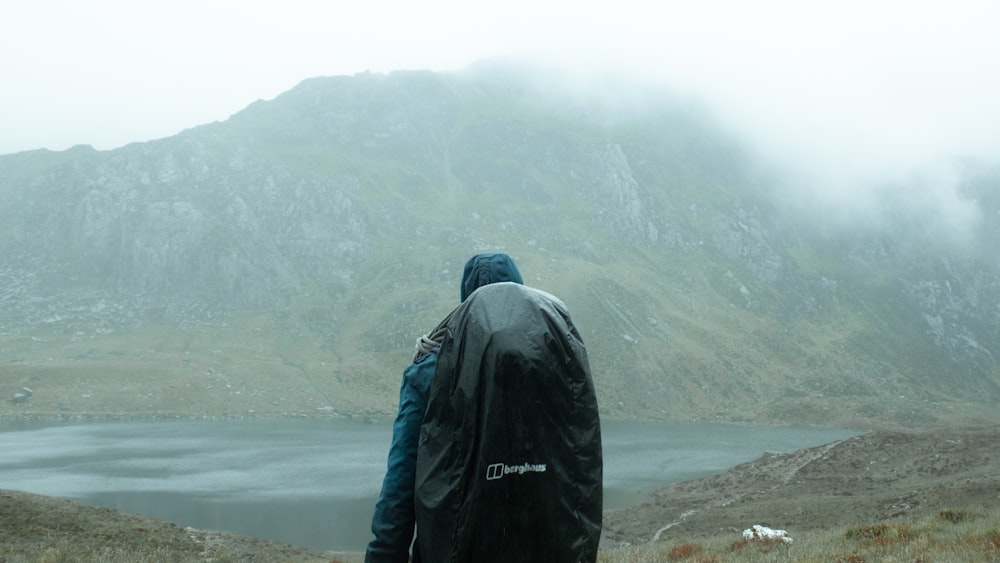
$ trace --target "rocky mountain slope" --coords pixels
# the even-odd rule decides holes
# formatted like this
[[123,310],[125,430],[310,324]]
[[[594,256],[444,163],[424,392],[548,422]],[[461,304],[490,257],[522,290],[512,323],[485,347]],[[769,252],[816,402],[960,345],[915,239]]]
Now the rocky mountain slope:
[[257,102],[224,122],[202,125],[172,137],[101,152],[86,147],[0,156],[0,395],[1,415],[387,414],[393,412],[400,370],[410,356],[414,339],[456,305],[462,262],[476,251],[503,250],[515,256],[528,282],[566,300],[588,346],[602,410],[606,416],[856,425],[990,419],[1000,390],[1000,268],[992,243],[1000,232],[1000,171],[970,166],[964,173],[961,191],[982,218],[960,247],[925,229],[927,206],[897,205],[890,225],[843,228],[816,215],[789,213],[782,179],[700,109],[662,94],[630,104],[574,94],[544,75],[486,65],[456,73],[404,72],[309,79],[274,100]]

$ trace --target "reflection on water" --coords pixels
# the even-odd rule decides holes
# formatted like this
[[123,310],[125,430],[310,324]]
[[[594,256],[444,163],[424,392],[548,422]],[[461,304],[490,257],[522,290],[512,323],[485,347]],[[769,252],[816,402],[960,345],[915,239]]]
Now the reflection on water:
[[[318,549],[362,551],[369,538],[369,521],[385,468],[385,458],[391,434],[389,422],[373,424],[341,419],[115,422],[62,425],[0,422],[0,487],[75,499],[92,504],[164,519],[185,526],[235,532]],[[854,434],[845,430],[810,428],[766,428],[734,425],[633,422],[602,420],[605,469],[605,509],[619,508],[641,501],[649,490],[660,485],[720,471],[755,458],[766,451],[787,452],[840,439]]]

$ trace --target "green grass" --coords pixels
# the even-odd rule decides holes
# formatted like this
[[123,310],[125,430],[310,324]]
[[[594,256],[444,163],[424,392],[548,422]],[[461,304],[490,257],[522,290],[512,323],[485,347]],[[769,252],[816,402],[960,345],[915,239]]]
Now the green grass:
[[917,522],[876,522],[843,529],[815,530],[796,533],[794,529],[786,530],[794,542],[786,543],[779,540],[745,540],[740,533],[722,534],[709,538],[679,538],[638,546],[630,546],[602,551],[598,557],[598,563],[648,563],[668,561],[685,561],[695,563],[755,562],[819,562],[854,563],[899,561],[918,562],[975,562],[1000,561],[1000,507],[987,514],[955,509],[944,509],[934,516]]
[[[794,542],[786,543],[779,540],[745,540],[737,531],[709,538],[680,538],[643,545],[601,550],[597,563],[641,563],[682,562],[703,563],[812,562],[849,563],[894,562],[977,562],[1000,561],[1000,508],[987,514],[947,509],[934,516],[918,522],[872,523],[844,529],[818,530],[797,533],[792,529],[788,531]],[[117,546],[83,550],[77,549],[70,538],[29,550],[6,554],[2,560],[9,563],[113,563],[139,561],[217,562],[222,563],[248,560],[249,553],[232,554],[222,550],[183,553],[160,546]],[[361,554],[331,554],[331,561],[360,561]]]
[[[62,541],[39,549],[36,553],[28,553],[4,554],[0,547],[0,561],[7,563],[126,563],[149,562],[192,563],[242,563],[259,560],[253,554],[241,553],[230,553],[225,550],[209,550],[199,553],[189,553],[170,548],[138,546],[129,547],[115,546],[82,551],[71,541]],[[361,559],[331,556],[328,563],[352,563]],[[286,557],[274,563],[296,563],[295,557]],[[318,558],[313,558],[309,561],[318,562]]]

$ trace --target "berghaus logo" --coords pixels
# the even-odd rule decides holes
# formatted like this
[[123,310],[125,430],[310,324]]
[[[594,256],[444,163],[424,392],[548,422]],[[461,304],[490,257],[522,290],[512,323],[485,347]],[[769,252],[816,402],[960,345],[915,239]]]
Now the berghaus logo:
[[524,475],[525,473],[534,472],[541,473],[547,470],[546,464],[533,464],[525,463],[512,465],[508,465],[503,463],[495,463],[487,466],[486,477],[487,480],[493,480],[500,479],[507,475]]

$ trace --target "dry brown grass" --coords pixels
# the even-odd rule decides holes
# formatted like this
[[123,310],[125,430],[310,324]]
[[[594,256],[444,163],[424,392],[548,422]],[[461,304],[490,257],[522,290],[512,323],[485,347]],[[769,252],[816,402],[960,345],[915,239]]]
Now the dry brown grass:
[[752,563],[777,562],[856,563],[893,562],[1000,562],[1000,507],[991,512],[979,513],[956,509],[946,509],[931,517],[917,522],[879,522],[846,528],[797,533],[788,530],[794,541],[788,544],[778,540],[749,540],[722,535],[694,540],[688,538],[601,551],[599,563],[658,563],[664,561],[698,563]]

